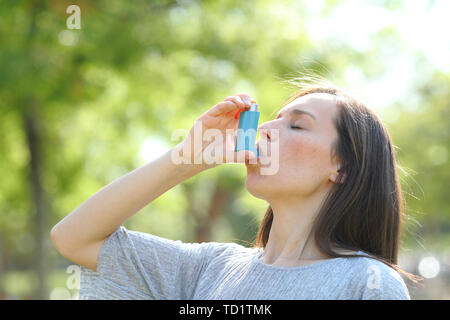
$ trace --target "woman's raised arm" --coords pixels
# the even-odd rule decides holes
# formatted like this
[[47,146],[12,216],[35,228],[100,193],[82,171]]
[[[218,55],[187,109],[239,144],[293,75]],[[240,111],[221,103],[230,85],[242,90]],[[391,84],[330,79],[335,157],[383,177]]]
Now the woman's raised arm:
[[[233,116],[238,109],[248,109],[249,105],[243,102],[241,98],[247,100],[247,95],[243,94],[239,96],[231,96],[211,108],[198,119],[184,141],[153,161],[128,173],[102,188],[73,211],[51,229],[51,239],[55,247],[63,256],[72,261],[93,270],[97,270],[97,260],[100,249],[105,240],[130,217],[162,194],[183,181],[206,169],[211,168],[217,165],[205,164],[194,161],[190,163],[174,163],[174,154],[184,156],[183,151],[187,146],[192,147],[194,128],[201,123],[205,129],[212,128],[224,133],[226,129],[236,129],[238,120]],[[208,146],[203,144],[198,153],[192,152],[192,160],[199,159],[199,154]]]
[[168,190],[199,172],[199,168],[188,164],[176,165],[171,161],[170,150],[160,157],[149,163],[128,173],[104,187],[88,199],[51,229],[51,239],[56,249],[69,260],[96,271],[98,253],[104,241],[111,234],[136,212]]

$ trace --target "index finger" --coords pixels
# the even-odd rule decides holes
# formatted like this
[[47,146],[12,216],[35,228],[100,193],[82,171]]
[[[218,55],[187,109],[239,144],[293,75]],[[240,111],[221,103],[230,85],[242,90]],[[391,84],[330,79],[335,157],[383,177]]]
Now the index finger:
[[[214,106],[209,112],[210,115],[214,116],[222,114],[226,114],[231,112],[235,112],[239,110],[239,106],[235,103],[231,101],[222,101]],[[246,109],[250,108],[246,104],[245,109]]]
[[235,94],[235,95],[240,97],[243,101],[245,103],[249,105],[250,105],[250,103],[252,99],[250,95],[246,93],[237,93],[239,94]]

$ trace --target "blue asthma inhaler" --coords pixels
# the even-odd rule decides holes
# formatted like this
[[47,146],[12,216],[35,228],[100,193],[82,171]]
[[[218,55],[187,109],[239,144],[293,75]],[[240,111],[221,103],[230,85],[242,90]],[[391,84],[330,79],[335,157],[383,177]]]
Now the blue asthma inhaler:
[[255,144],[259,118],[260,113],[258,110],[258,106],[255,100],[251,99],[250,110],[244,111],[239,113],[239,121],[237,134],[235,148],[235,152],[243,150],[247,150],[251,151],[259,157],[259,152],[257,149]]

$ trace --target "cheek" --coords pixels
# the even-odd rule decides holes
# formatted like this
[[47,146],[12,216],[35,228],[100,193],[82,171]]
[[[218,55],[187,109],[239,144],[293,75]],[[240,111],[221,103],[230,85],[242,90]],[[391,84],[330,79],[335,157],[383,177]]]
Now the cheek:
[[330,164],[330,150],[329,146],[316,140],[303,137],[305,138],[292,139],[280,147],[280,168],[288,174],[296,177],[300,176],[320,176],[327,172]]
[[246,187],[254,196],[262,198],[268,194],[281,193],[281,194],[294,193],[306,194],[317,188],[321,183],[327,179],[328,170],[330,163],[329,147],[324,143],[318,143],[318,141],[307,137],[288,137],[285,139],[280,140],[279,149],[278,170],[276,174],[270,175],[262,175],[259,168],[247,167],[247,174]]
[[301,164],[305,164],[309,162],[314,162],[321,157],[321,148],[316,145],[313,140],[306,138],[301,139],[292,139],[286,143],[281,147],[280,158],[286,160],[286,162]]

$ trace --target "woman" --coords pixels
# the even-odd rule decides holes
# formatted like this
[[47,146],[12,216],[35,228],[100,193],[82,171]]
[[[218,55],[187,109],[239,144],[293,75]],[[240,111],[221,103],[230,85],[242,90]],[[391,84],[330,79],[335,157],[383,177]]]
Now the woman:
[[[252,249],[233,243],[185,243],[125,229],[122,224],[137,211],[171,188],[198,173],[219,165],[200,162],[208,144],[196,149],[193,145],[195,128],[214,129],[220,133],[237,128],[236,111],[248,110],[251,98],[246,94],[231,95],[203,114],[195,123],[186,139],[161,157],[129,173],[103,188],[56,225],[51,232],[52,242],[62,255],[83,267],[80,292],[80,299],[409,299],[409,293],[398,271],[415,281],[413,276],[396,267],[402,211],[402,200],[391,139],[381,121],[364,105],[334,86],[305,84],[287,102],[274,120],[262,124],[259,128],[261,138],[258,142],[260,156],[257,160],[252,153],[245,152],[245,163],[247,171],[246,188],[254,196],[270,203]],[[274,161],[271,151],[279,147],[278,170],[273,174],[261,174],[262,169]],[[190,163],[174,162],[174,155],[190,158]],[[225,143],[224,151],[228,157],[233,147]],[[238,155],[234,154],[233,161],[240,161]]]

